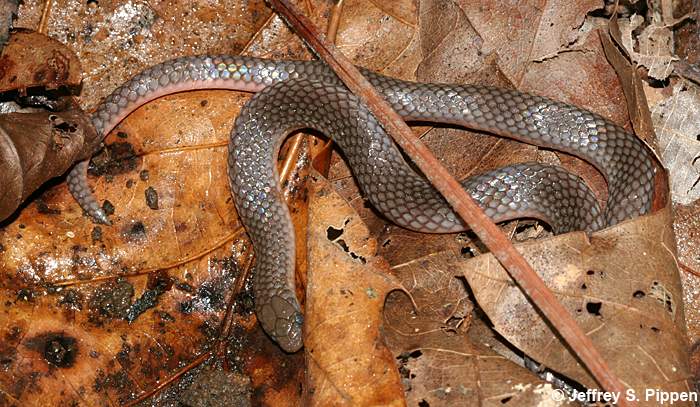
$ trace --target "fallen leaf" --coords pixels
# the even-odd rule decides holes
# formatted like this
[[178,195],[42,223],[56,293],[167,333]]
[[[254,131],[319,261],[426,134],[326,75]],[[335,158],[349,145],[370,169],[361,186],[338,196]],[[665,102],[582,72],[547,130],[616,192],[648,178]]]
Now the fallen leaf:
[[491,406],[514,405],[569,405],[557,402],[552,385],[545,382],[527,369],[498,354],[481,340],[473,338],[471,324],[473,309],[470,296],[463,281],[455,278],[454,271],[459,269],[465,258],[448,250],[441,253],[435,253],[393,266],[393,271],[406,288],[414,302],[410,301],[406,294],[399,292],[392,293],[387,300],[385,336],[392,351],[397,358],[409,405],[470,405]]
[[[73,107],[61,112],[9,113],[0,115],[0,182],[4,187],[0,202],[0,220],[4,220],[14,213],[25,200],[46,181],[63,174],[72,167],[74,162],[89,157],[99,142],[91,122],[79,108]],[[43,206],[37,208],[42,211]]]
[[[690,391],[686,335],[681,284],[675,264],[674,235],[670,225],[670,210],[664,210],[652,215],[625,222],[592,235],[589,242],[584,233],[575,233],[521,245],[520,250],[594,342],[618,377],[640,395],[648,388],[671,392]],[[500,334],[531,357],[549,368],[593,389],[596,384],[538,313],[493,257],[487,254],[471,259],[460,267],[478,302]],[[657,405],[653,400],[640,400],[640,405]]]
[[[673,53],[673,32],[670,27],[663,22],[658,20],[658,17],[654,16],[651,24],[645,24],[645,17],[635,14],[628,19],[624,19],[620,20],[620,29],[623,36],[622,41],[633,62],[646,68],[650,77],[660,81],[666,80],[673,70],[673,62],[679,59]],[[640,34],[633,34],[634,31],[641,29]]]
[[[683,289],[688,335],[692,348],[697,350],[700,337],[700,249],[700,217],[700,200],[696,200],[692,205],[674,205],[674,228],[678,249],[678,262],[683,265],[681,275]],[[695,377],[699,377],[700,370],[695,370]]]
[[12,33],[7,44],[0,54],[0,92],[15,90],[24,95],[27,89],[39,87],[47,89],[55,89],[59,87],[78,87],[81,82],[81,65],[77,56],[62,43],[39,33],[26,30],[19,30]]
[[14,18],[16,17],[19,0],[10,0],[3,2],[0,6],[0,51],[5,45],[9,39],[10,32]]
[[309,250],[309,268],[305,316],[304,339],[308,373],[308,396],[312,405],[404,405],[401,383],[393,357],[380,338],[383,304],[387,293],[402,286],[388,272],[388,266],[384,260],[376,256],[376,241],[369,236],[368,231],[355,213],[320,175],[314,174],[310,179]]
[[652,118],[655,124],[655,130],[659,140],[659,147],[664,166],[670,174],[671,194],[673,201],[680,204],[687,205],[700,198],[700,140],[696,139],[700,131],[700,126],[695,119],[700,113],[700,98],[697,87],[679,84],[673,87],[673,95],[652,107]]
[[609,21],[608,30],[600,32],[600,39],[607,58],[617,74],[623,90],[630,119],[636,135],[646,142],[655,154],[657,150],[657,140],[654,132],[649,109],[639,73],[629,59],[629,51],[625,48],[617,15],[613,15]]

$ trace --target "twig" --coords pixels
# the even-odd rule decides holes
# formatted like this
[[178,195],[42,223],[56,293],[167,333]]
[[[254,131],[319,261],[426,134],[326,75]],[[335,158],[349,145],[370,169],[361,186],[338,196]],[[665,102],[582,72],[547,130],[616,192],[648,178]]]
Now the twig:
[[165,380],[158,382],[156,386],[142,393],[137,397],[124,403],[124,407],[131,407],[139,405],[151,397],[159,393],[175,382],[178,378],[207,361],[212,356],[212,352],[208,351],[198,357],[172,375],[167,377]]
[[696,277],[700,277],[700,271],[698,271],[691,267],[683,263],[680,262],[678,263],[682,271],[683,271],[692,275]]
[[333,6],[328,26],[327,33],[327,41],[334,44],[336,43],[336,38],[342,12],[344,5],[344,0],[337,0]]
[[[349,89],[363,101],[393,139],[413,161],[428,179],[493,254],[540,310],[574,352],[582,361],[599,384],[607,391],[623,394],[627,389],[612,372],[603,358],[576,322],[502,232],[486,215],[461,186],[419,140],[415,138],[408,127],[346,57],[331,44],[324,40],[310,21],[302,15],[286,0],[269,0],[276,10],[323,60],[332,68]],[[618,403],[622,406],[636,405],[636,402],[624,400],[623,396]]]
[[[289,176],[291,176],[293,166],[299,158],[303,140],[305,139],[301,133],[293,136],[289,143],[290,145],[283,163],[280,173],[280,179],[282,182],[287,181]],[[338,0],[333,7],[327,29],[327,34],[328,41],[335,43],[337,32],[344,3],[344,0]],[[330,154],[331,149],[321,149],[320,154]],[[328,168],[319,168],[318,170],[326,176]],[[324,162],[330,162],[330,157],[324,157]],[[330,139],[325,146],[332,144]],[[309,139],[315,137],[309,135]]]
[[53,0],[46,0],[38,27],[37,31],[43,34],[47,34],[48,30],[48,23],[50,15],[53,5]]

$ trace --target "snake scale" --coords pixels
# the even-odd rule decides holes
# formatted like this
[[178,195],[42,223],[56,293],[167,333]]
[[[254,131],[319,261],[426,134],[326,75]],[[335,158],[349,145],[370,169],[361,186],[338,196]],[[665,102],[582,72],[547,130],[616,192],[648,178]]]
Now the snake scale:
[[[265,331],[288,353],[301,348],[303,317],[295,293],[294,270],[294,233],[288,209],[281,196],[276,162],[281,143],[292,131],[311,128],[333,138],[344,154],[362,190],[374,207],[390,220],[403,227],[429,233],[461,232],[467,228],[432,186],[405,161],[399,150],[359,99],[348,91],[328,67],[318,61],[276,61],[239,56],[205,56],[181,57],[144,70],[110,94],[92,115],[92,121],[102,138],[137,107],[167,94],[198,89],[229,89],[256,93],[240,112],[230,136],[228,162],[229,183],[239,216],[251,239],[255,251],[254,290],[257,316]],[[655,168],[651,154],[639,139],[603,117],[577,107],[517,91],[484,86],[419,83],[395,79],[364,70],[364,74],[404,120],[454,124],[569,153],[594,165],[608,182],[608,199],[604,211],[582,180],[559,167],[532,163],[517,164],[466,179],[462,184],[495,222],[524,217],[542,219],[558,233],[576,230],[594,231],[651,211]],[[82,208],[98,223],[110,223],[87,184],[87,161],[78,163],[68,175],[68,188]]]

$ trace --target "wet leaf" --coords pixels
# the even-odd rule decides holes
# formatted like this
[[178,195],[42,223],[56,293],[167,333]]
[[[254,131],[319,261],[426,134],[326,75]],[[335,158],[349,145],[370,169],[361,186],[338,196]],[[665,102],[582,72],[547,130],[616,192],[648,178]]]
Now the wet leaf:
[[20,30],[11,35],[8,42],[0,55],[0,92],[14,90],[24,93],[30,88],[40,87],[48,89],[54,89],[62,86],[73,87],[80,85],[81,79],[81,65],[77,56],[62,43],[39,33],[26,30]]
[[[250,271],[251,251],[230,200],[225,171],[226,142],[233,120],[247,96],[230,92],[204,91],[166,97],[140,108],[106,139],[112,147],[95,160],[91,180],[98,195],[113,206],[115,227],[97,227],[79,211],[63,184],[44,190],[0,230],[0,283],[3,301],[1,395],[19,403],[40,397],[55,405],[82,400],[89,404],[121,403],[151,397],[150,403],[167,404],[199,397],[203,385],[223,396],[248,394],[254,404],[293,405],[302,403],[302,393],[319,404],[363,397],[401,404],[400,379],[408,404],[529,405],[550,403],[553,388],[523,367],[526,354],[501,342],[479,321],[481,300],[494,286],[469,285],[452,275],[483,248],[467,234],[435,236],[408,232],[389,224],[364,201],[342,160],[336,156],[330,173],[334,188],[360,213],[347,225],[333,193],[319,197],[318,214],[343,217],[312,233],[324,244],[308,244],[314,256],[306,319],[312,328],[307,334],[309,382],[305,381],[303,355],[285,355],[258,329],[246,276]],[[589,108],[653,141],[653,128],[642,103],[644,89],[623,51],[617,54],[627,72],[618,78],[597,28],[606,26],[607,20],[585,14],[596,6],[590,2],[575,3],[432,1],[346,1],[337,44],[359,64],[380,72],[408,79],[484,83],[530,91]],[[146,67],[176,56],[209,53],[246,54],[274,58],[311,58],[299,40],[260,1],[130,2],[103,0],[96,2],[55,1],[49,17],[49,34],[79,54],[85,72],[81,103],[89,110],[124,80]],[[630,246],[643,245],[661,270],[656,289],[649,271],[626,280],[610,269],[605,280],[587,283],[587,288],[608,301],[584,316],[598,328],[602,317],[617,323],[599,330],[644,340],[665,373],[673,356],[682,369],[682,297],[669,265],[674,262],[668,213],[660,212],[602,240]],[[420,127],[415,130],[460,178],[515,161],[536,160],[565,165],[588,181],[602,201],[606,197],[605,183],[595,169],[572,158],[486,135],[442,128]],[[550,361],[526,345],[551,338],[545,329],[529,331],[528,321],[541,328],[541,321],[528,314],[499,322],[498,327],[517,331],[512,340],[534,359],[590,384],[563,350]],[[391,294],[383,321],[379,315],[389,276],[356,271],[360,257],[373,259],[375,248],[417,302],[416,310],[404,294]],[[308,191],[302,186],[309,157],[305,153],[288,180],[297,236],[305,236]],[[624,313],[608,314],[607,308],[639,300],[645,323],[659,322],[659,333],[629,325]],[[559,251],[572,255],[572,247],[589,250],[588,260],[606,270],[617,256],[608,251],[598,257],[579,234]],[[43,2],[24,1],[17,25],[35,28],[41,19]],[[297,2],[323,28],[329,2]],[[638,243],[632,237],[663,216],[657,226],[666,231],[664,247],[653,233]],[[542,230],[519,221],[504,227],[516,236],[537,234]],[[299,292],[306,288],[304,245],[298,244]],[[551,246],[552,239],[526,245],[536,255]],[[341,231],[347,252],[337,239],[328,240],[328,225]],[[697,231],[687,222],[682,234],[691,244]],[[526,307],[515,294],[500,306]],[[633,281],[646,294],[641,300],[628,292]],[[501,280],[490,279],[510,294],[519,292]],[[666,346],[671,354],[666,360],[653,353]],[[224,376],[208,370],[212,364],[223,364]],[[557,282],[580,282],[566,273]],[[687,246],[683,255],[694,259],[693,246]],[[674,305],[672,314],[665,310],[667,298]],[[654,262],[642,262],[642,267],[654,268]],[[625,367],[614,354],[609,360]],[[566,288],[576,294],[580,285]]]

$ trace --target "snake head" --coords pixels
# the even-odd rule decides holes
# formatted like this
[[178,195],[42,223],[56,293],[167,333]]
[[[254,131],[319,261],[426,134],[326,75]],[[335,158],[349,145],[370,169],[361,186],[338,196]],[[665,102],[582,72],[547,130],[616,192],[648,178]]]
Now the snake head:
[[289,353],[297,352],[303,345],[302,326],[303,328],[303,316],[300,311],[298,303],[293,296],[291,301],[278,295],[272,297],[266,302],[259,305],[256,313],[261,324],[265,332],[285,351]]

